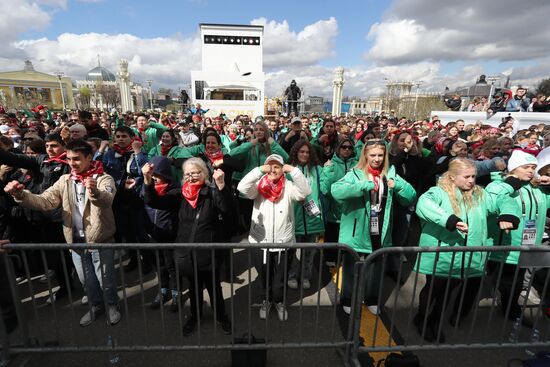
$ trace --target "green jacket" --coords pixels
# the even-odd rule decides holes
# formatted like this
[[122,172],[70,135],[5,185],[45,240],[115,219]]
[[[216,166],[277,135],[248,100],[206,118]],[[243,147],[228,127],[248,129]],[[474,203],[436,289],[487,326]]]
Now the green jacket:
[[[307,179],[312,192],[310,193],[303,202],[294,202],[295,233],[297,235],[303,235],[316,234],[324,232],[323,205],[321,200],[320,183],[320,178],[323,169],[321,166],[317,166],[310,170],[309,167],[297,166]],[[303,204],[308,202],[309,200],[313,200],[317,206],[321,214],[314,216],[309,215]],[[291,175],[287,173],[286,178],[292,181]]]
[[[511,200],[503,195],[499,196],[487,190],[483,191],[483,197],[475,208],[466,209],[460,190],[455,190],[461,211],[458,216],[464,223],[468,224],[468,232],[467,237],[456,229],[448,230],[446,226],[450,217],[454,215],[451,202],[447,193],[440,187],[434,186],[421,196],[418,201],[416,212],[421,220],[422,230],[419,243],[422,247],[477,246],[487,246],[487,215],[492,214],[512,214],[517,212],[517,205]],[[458,254],[454,254],[450,252],[437,254],[433,253],[423,253],[416,265],[415,270],[421,273],[443,277],[459,278],[464,277],[480,277],[483,273],[487,252],[481,252]],[[509,184],[502,187],[510,194],[514,191]]]
[[[265,160],[268,156],[264,152],[260,152],[260,147],[257,143],[254,147],[251,142],[245,142],[231,150],[231,157],[238,159],[243,159],[247,162],[244,171],[240,172],[233,172],[233,181],[239,181],[254,168],[264,165]],[[288,155],[284,149],[276,142],[273,142],[271,146],[271,154],[280,154],[286,162],[288,159]]]
[[[204,154],[205,150],[205,146],[201,144],[189,147],[180,147],[180,149],[176,151],[173,158],[178,159],[182,158],[186,159],[194,157],[198,157]],[[222,144],[221,150],[223,154],[229,154],[228,150]]]
[[[177,167],[173,165],[171,167],[172,175],[174,179],[177,183],[181,182],[182,178],[182,172],[181,167]],[[155,156],[161,156],[161,146],[159,143],[148,152],[148,158],[150,159]],[[166,157],[177,159],[179,151],[184,149],[178,146],[175,146],[171,148]]]
[[344,161],[339,155],[334,154],[331,160],[331,164],[324,167],[321,173],[321,190],[325,197],[325,213],[327,222],[340,223],[341,209],[340,205],[333,197],[331,193],[331,188],[333,184],[345,176],[357,163],[357,157],[351,157]]
[[231,152],[231,143],[233,142],[229,136],[224,134],[220,136],[223,146],[229,154],[230,150]]
[[[516,211],[514,214],[520,221],[517,229],[509,231],[509,233],[502,232],[502,239],[498,223],[498,219],[496,215],[489,216],[487,221],[489,230],[488,245],[521,246],[523,232],[526,220],[536,220],[536,234],[535,245],[540,245],[544,233],[547,209],[550,207],[550,195],[538,187],[534,187],[529,183],[524,184],[520,189],[512,193],[507,190],[508,185],[503,180],[503,176],[498,172],[490,174],[493,181],[487,186],[486,190],[504,199],[508,197],[512,198],[516,204]],[[519,252],[494,252],[490,254],[490,259],[496,261],[501,261],[504,256],[507,264],[517,264],[519,259]],[[525,214],[523,213],[522,196],[525,207]],[[538,215],[536,215],[537,209],[538,205]]]
[[141,136],[143,140],[144,149],[148,152],[159,143],[161,137],[164,131],[168,130],[168,127],[156,122],[150,121],[147,129],[145,130],[145,134]]
[[[332,185],[331,193],[333,197],[341,206],[342,212],[340,229],[339,242],[349,246],[358,252],[365,253],[372,253],[372,248],[370,234],[370,213],[371,209],[370,198],[370,190],[374,189],[374,182],[367,179],[362,170],[354,168],[341,179]],[[381,229],[381,242],[383,247],[388,247],[392,245],[391,233],[392,217],[392,203],[394,196],[403,205],[408,206],[416,199],[416,193],[413,187],[398,175],[395,172],[395,168],[392,166],[388,169],[387,180],[394,180],[395,184],[394,188],[387,188],[388,192]]]

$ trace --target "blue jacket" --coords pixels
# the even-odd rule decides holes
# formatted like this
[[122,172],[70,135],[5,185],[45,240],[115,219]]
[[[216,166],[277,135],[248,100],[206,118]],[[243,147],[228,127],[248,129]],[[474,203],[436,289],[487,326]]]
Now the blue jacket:
[[[103,153],[96,153],[95,160],[102,161],[105,171],[108,174],[114,179],[116,186],[118,196],[124,192],[128,194],[132,194],[137,197],[141,191],[143,180],[141,169],[148,161],[147,155],[143,152],[141,152],[137,155],[132,152],[127,153],[123,156],[116,153],[112,148]],[[125,182],[126,178],[133,178],[137,181],[135,187],[131,190],[124,190]]]

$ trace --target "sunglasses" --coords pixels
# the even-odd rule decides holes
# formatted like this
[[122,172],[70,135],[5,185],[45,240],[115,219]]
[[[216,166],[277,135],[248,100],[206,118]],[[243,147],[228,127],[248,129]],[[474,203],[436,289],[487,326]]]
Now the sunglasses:
[[351,150],[354,148],[350,145],[343,145],[339,148],[347,150]]
[[386,146],[386,142],[384,140],[380,139],[370,139],[372,140],[368,140],[365,142],[365,146],[380,145]]

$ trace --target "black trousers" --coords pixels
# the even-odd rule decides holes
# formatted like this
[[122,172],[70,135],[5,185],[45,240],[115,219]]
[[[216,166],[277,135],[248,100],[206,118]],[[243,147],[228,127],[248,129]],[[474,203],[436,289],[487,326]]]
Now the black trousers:
[[[324,240],[325,243],[337,243],[339,238],[340,224],[333,222],[327,222],[326,224]],[[337,263],[338,251],[337,249],[328,249],[324,251],[324,255],[325,261],[331,261]]]
[[[430,275],[426,275],[426,283],[419,295],[419,307],[417,317],[423,320],[427,313],[428,316],[428,324],[434,326],[439,324],[442,314],[450,299],[454,289],[459,288],[457,297],[453,306],[452,318],[456,318],[460,305],[460,299],[463,291],[462,287],[466,286],[461,310],[460,311],[460,318],[467,316],[471,309],[476,299],[476,294],[479,290],[481,279],[480,277],[475,277],[464,279],[457,278],[439,277]],[[445,294],[448,282],[449,284],[449,290],[447,296],[447,302],[445,303]],[[433,282],[431,299],[429,299],[430,288]]]
[[[523,284],[526,268],[519,268],[519,270],[515,264],[503,264],[499,262],[489,261],[489,272],[498,276],[499,269],[503,265],[502,273],[498,289],[501,297],[501,310],[503,315],[506,316],[506,310],[511,302],[511,304],[508,319],[512,320],[521,316],[522,312],[522,305],[519,305],[517,301],[523,287]],[[532,286],[536,289],[540,296],[543,304],[548,305],[548,298],[547,294],[543,294],[544,286],[546,279],[548,269],[540,269],[532,273]],[[515,283],[514,285],[514,277],[517,269],[517,274],[518,272]]]
[[192,317],[196,319],[202,318],[202,306],[204,301],[203,290],[205,288],[207,289],[211,302],[211,304],[215,312],[217,320],[220,321],[226,317],[225,306],[219,275],[219,271],[217,269],[214,273],[214,279],[212,271],[204,271],[198,270],[196,277],[192,275],[186,275],[189,282],[189,290],[191,313]]
[[292,258],[291,254],[287,250],[274,252],[265,251],[265,263],[264,260],[264,250],[259,249],[252,252],[254,265],[258,273],[258,278],[260,285],[262,299],[267,301],[276,303],[283,302],[284,298],[285,274],[289,271]]

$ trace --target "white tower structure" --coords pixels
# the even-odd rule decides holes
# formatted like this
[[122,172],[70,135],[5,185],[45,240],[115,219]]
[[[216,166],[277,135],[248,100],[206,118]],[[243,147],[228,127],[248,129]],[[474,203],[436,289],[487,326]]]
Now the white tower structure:
[[124,59],[121,59],[118,64],[119,68],[117,75],[118,75],[118,81],[121,98],[121,102],[122,112],[130,111],[134,112],[134,107],[133,100],[130,88],[130,75],[128,71],[128,61]]
[[343,87],[345,82],[344,77],[344,68],[340,66],[340,67],[336,68],[335,73],[335,78],[333,81],[332,116],[339,116],[341,113],[341,105],[343,97]]

